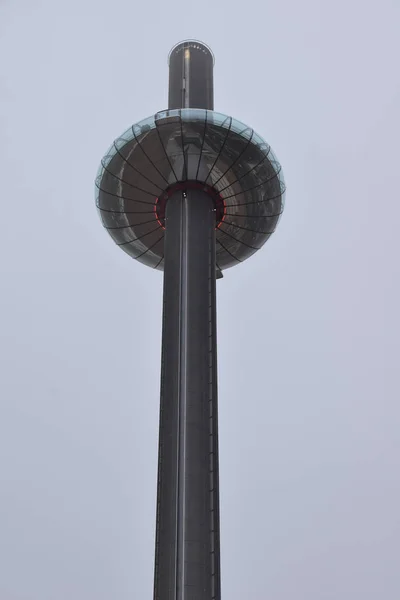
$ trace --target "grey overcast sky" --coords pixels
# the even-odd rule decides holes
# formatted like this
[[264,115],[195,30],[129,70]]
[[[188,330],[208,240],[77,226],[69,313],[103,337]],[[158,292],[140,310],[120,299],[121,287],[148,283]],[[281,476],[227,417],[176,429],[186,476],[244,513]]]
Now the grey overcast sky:
[[292,0],[135,2],[131,0],[0,0],[0,155],[2,222],[0,241],[1,397],[0,444],[0,600],[139,600],[152,598],[160,359],[162,275],[138,264],[118,249],[102,228],[94,206],[94,178],[101,158],[113,139],[133,123],[167,106],[167,55],[173,44],[188,36],[204,40],[215,52],[215,108],[253,126],[272,146],[284,168],[288,189],[285,213],[274,236],[259,253],[218,281],[218,308],[223,600],[398,600],[400,596],[400,500],[399,269],[400,5],[398,0]]

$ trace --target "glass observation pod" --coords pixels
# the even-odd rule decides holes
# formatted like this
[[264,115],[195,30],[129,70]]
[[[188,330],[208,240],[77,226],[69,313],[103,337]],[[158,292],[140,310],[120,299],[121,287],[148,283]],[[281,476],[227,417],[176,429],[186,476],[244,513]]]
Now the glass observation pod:
[[169,196],[178,190],[200,189],[209,193],[214,200],[216,225],[216,260],[218,269],[223,270],[243,261],[261,248],[274,231],[283,210],[285,187],[282,170],[271,148],[253,129],[226,115],[202,109],[177,109],[160,112],[132,126],[112,144],[102,161],[96,180],[96,203],[104,226],[116,243],[132,257],[149,266],[163,270],[164,236],[166,224],[166,206]]

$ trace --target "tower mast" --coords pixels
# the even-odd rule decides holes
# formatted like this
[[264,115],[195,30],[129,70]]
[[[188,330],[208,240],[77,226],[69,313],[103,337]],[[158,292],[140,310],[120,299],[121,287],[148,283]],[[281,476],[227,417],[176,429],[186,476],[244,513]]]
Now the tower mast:
[[[154,600],[220,599],[219,488],[218,465],[216,307],[215,207],[211,197],[203,190],[190,188],[172,193],[166,205],[164,252],[164,281],[159,459],[156,535],[155,580]],[[173,49],[170,56],[169,108],[199,108],[213,110],[213,57],[206,47],[198,43],[184,42]],[[182,148],[186,162],[190,159]]]

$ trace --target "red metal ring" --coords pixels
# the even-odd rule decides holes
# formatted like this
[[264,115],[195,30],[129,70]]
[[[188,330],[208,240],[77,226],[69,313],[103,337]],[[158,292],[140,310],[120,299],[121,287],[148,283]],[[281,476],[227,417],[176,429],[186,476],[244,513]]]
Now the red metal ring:
[[160,226],[165,230],[165,215],[167,202],[170,196],[177,191],[186,191],[191,189],[195,189],[203,191],[210,195],[214,203],[216,215],[216,229],[220,226],[225,217],[225,203],[222,197],[213,187],[198,181],[186,181],[175,183],[168,187],[156,200],[154,207],[155,216]]

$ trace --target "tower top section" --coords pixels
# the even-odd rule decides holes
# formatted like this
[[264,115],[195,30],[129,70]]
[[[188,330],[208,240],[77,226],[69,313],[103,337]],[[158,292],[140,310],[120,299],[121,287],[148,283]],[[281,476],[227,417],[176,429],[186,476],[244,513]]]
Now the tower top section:
[[186,39],[174,45],[168,55],[168,65],[170,65],[171,57],[184,53],[185,50],[189,50],[193,49],[193,51],[199,51],[206,55],[211,57],[213,66],[215,65],[215,57],[211,49],[208,45],[201,41],[194,39]]
[[174,46],[170,52],[168,59],[169,69],[169,90],[168,109],[195,108],[213,110],[214,106],[214,87],[213,80],[214,56],[210,48],[202,42],[195,40],[185,40]]
[[242,262],[262,247],[275,230],[284,206],[285,186],[281,166],[268,143],[250,127],[228,116],[214,111],[213,86],[214,56],[208,45],[196,40],[184,40],[175,45],[169,53],[169,107],[133,125],[115,140],[103,158],[96,179],[96,203],[104,226],[117,244],[130,256],[155,269],[164,270],[164,235],[168,236],[168,218],[167,203],[180,191],[183,198],[196,196],[194,189],[212,198],[216,230],[216,270],[221,271]]

